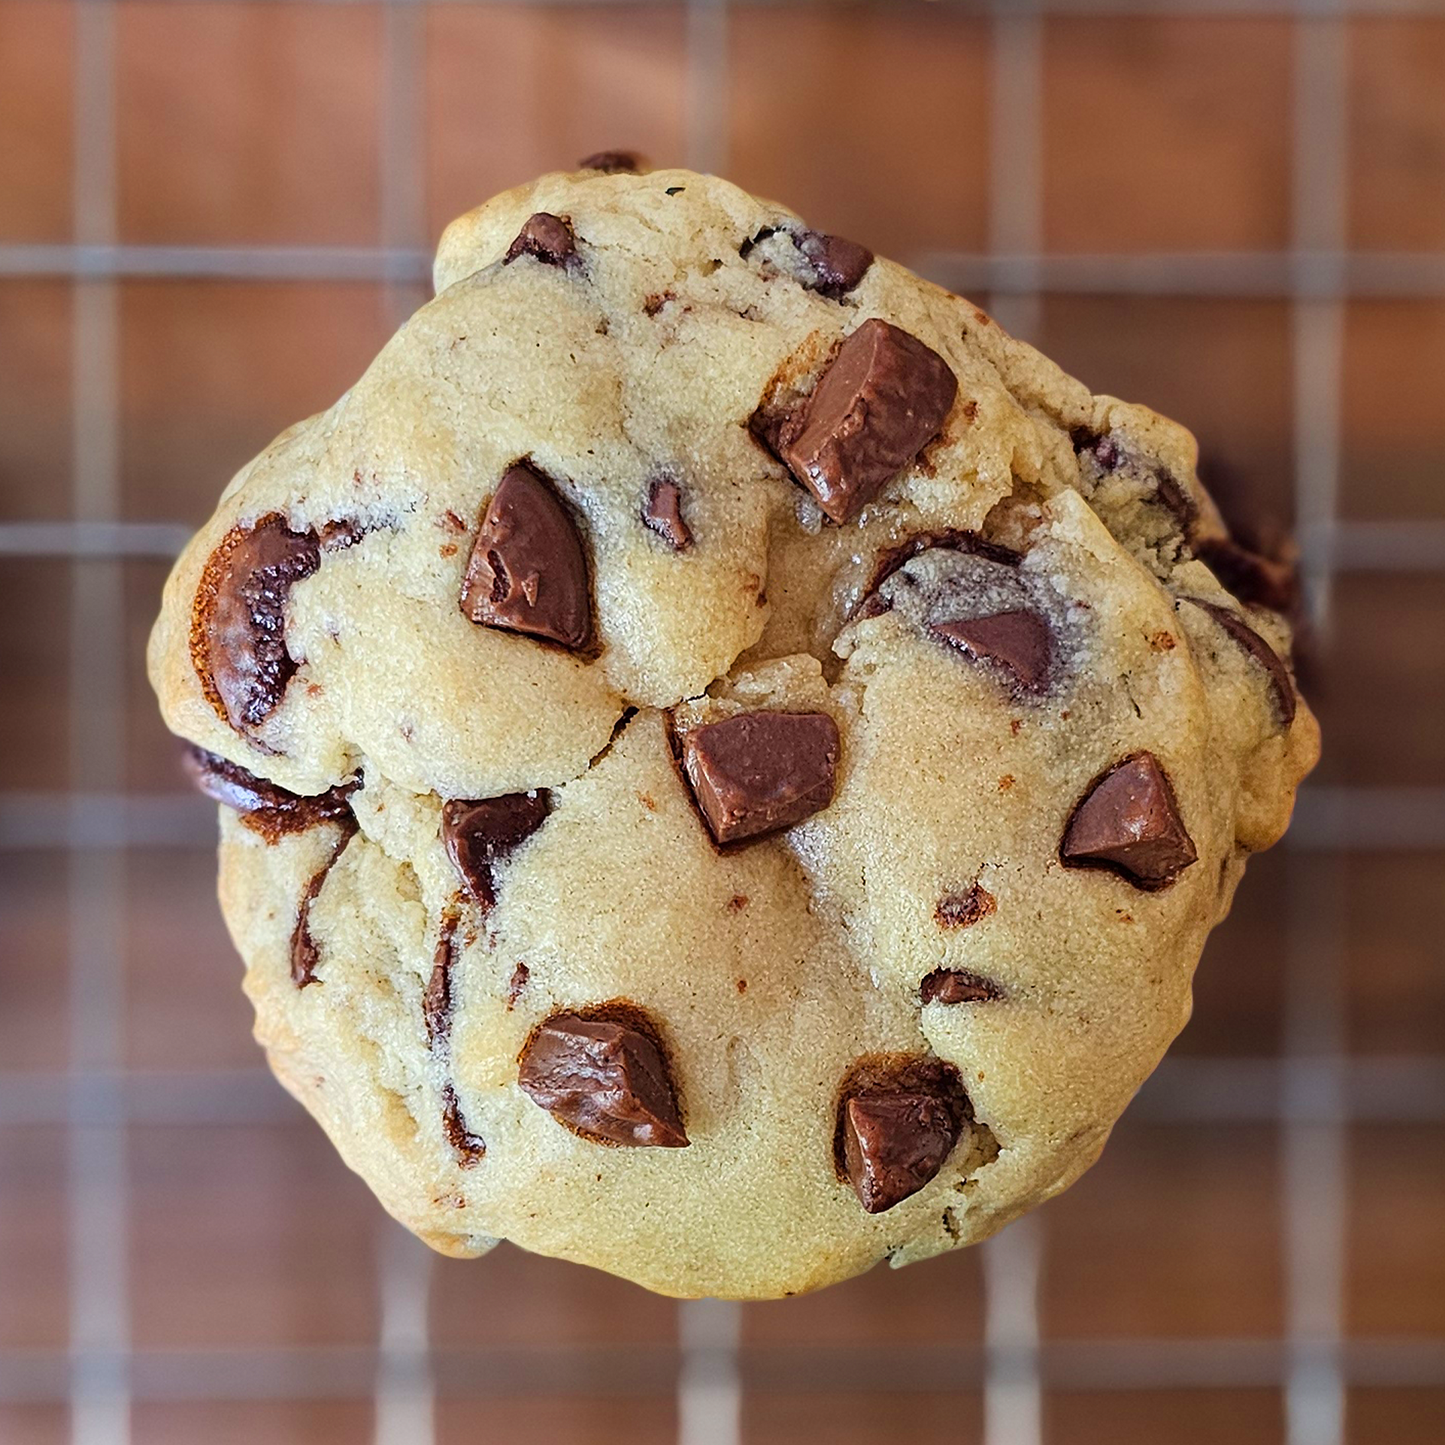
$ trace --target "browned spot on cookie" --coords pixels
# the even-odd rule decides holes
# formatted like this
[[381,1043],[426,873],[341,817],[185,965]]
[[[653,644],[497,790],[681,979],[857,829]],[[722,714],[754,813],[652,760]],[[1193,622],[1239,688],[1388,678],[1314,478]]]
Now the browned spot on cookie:
[[650,812],[656,812],[658,808],[657,802],[650,794],[644,793],[637,793],[638,798],[643,807]]
[[1015,778],[1013,774],[1006,774],[999,779],[998,786],[998,791],[1002,793],[1008,791],[1014,786]]
[[1022,720],[1017,718],[1010,719],[1010,731],[1013,736],[1017,736],[1021,730]]
[[731,897],[726,906],[729,911],[735,913],[739,912],[746,908],[750,901],[749,896],[738,894]]
[[453,543],[447,543],[441,545],[438,549],[439,556],[445,559],[454,556],[459,550],[457,545]]
[[644,313],[649,317],[655,317],[670,302],[676,299],[675,293],[669,289],[662,292],[650,294],[644,301]]
[[738,978],[735,984],[737,992],[741,995],[745,994],[748,987],[747,979]]
[[954,929],[972,926],[996,911],[996,900],[980,883],[976,882],[963,892],[943,895],[937,903],[934,914],[935,920],[941,928]]
[[834,1164],[839,1179],[851,1184],[866,1212],[882,1213],[923,1188],[940,1170],[972,1115],[972,1107],[956,1068],[936,1058],[878,1054],[859,1059],[841,1082],[836,1109]]
[[579,1136],[599,1143],[629,1146],[680,1148],[688,1145],[669,1065],[655,1023],[644,1011],[621,999],[591,1009],[556,1013],[534,1028],[519,1057],[518,1084],[534,1101]]
[[1152,634],[1148,640],[1152,650],[1160,652],[1173,650],[1176,645],[1176,640],[1169,631],[1160,630]]
[[459,533],[465,532],[467,528],[466,522],[451,509],[447,509],[443,515],[442,524]]
[[1103,867],[1119,873],[1137,888],[1152,892],[1167,886],[1197,859],[1197,852],[1182,819],[1169,779],[1153,754],[1145,751],[1119,761],[1093,781],[1073,811],[1060,844],[1060,859],[1068,867]]
[[1003,997],[1002,991],[994,981],[966,970],[940,968],[929,973],[921,982],[920,993],[922,1003],[938,1002],[947,1005],[975,1002],[997,1001]]

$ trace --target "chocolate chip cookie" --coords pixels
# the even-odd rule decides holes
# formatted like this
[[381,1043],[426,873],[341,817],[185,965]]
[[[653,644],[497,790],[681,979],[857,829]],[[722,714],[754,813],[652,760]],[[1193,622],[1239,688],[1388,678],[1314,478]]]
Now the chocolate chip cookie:
[[1292,677],[1290,632],[1270,565],[1233,543],[1198,481],[1189,433],[1140,407],[1092,394],[966,301],[723,181],[610,153],[498,197],[447,228],[435,264],[436,291],[335,406],[285,433],[237,476],[172,573],[149,650],[153,683],[202,789],[220,804],[220,894],[271,1065],[394,1215],[443,1252],[476,1256],[502,1237],[682,1296],[777,1297],[977,1241],[1078,1178],[1190,1012],[1190,978],[1209,928],[1226,914],[1248,854],[1278,840],[1318,741]]

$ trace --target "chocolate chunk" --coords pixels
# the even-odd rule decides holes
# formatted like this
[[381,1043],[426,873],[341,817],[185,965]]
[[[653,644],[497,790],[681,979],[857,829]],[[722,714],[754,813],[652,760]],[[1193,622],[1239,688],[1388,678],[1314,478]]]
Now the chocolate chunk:
[[506,995],[506,1011],[511,1011],[528,983],[530,976],[530,971],[525,962],[518,961],[509,980]]
[[1106,867],[1118,871],[1139,889],[1151,891],[1165,887],[1197,859],[1196,849],[1184,825],[1169,780],[1155,757],[1147,750],[1121,760],[1093,782],[1073,812],[1061,841],[1060,856],[1065,865]]
[[1281,727],[1289,728],[1297,711],[1296,693],[1286,665],[1266,640],[1233,611],[1200,598],[1188,597],[1184,599],[1207,612],[1230,637],[1238,645],[1265,670],[1270,685],[1275,713]]
[[676,1148],[688,1146],[666,1062],[656,1042],[645,1031],[607,1017],[587,1018],[574,1013],[559,1013],[546,1020],[530,1038],[520,1058],[519,1086],[538,1104],[583,1137],[612,1144]]
[[935,909],[934,918],[941,928],[959,928],[971,926],[996,911],[996,900],[980,883],[975,883],[963,894],[949,894],[941,897]]
[[649,482],[647,496],[641,513],[644,524],[667,543],[674,551],[685,551],[692,545],[692,534],[681,514],[681,490],[676,482],[665,478],[657,478]]
[[443,1127],[448,1140],[458,1155],[460,1167],[471,1168],[483,1158],[486,1152],[485,1141],[468,1127],[462,1115],[454,1085],[449,1082],[442,1088],[443,1104]]
[[914,1093],[884,1093],[853,1097],[846,1103],[845,1156],[847,1172],[863,1208],[871,1214],[884,1212],[920,1190],[936,1175],[957,1141],[959,1131],[948,1109],[931,1095]]
[[[914,557],[937,547],[981,556],[1007,566],[1017,566],[1022,559],[1020,554],[994,543],[987,542],[975,532],[957,529],[941,529],[917,533],[903,542],[880,552],[876,557],[871,575],[863,593],[864,600],[860,605],[860,612],[869,605],[868,600],[874,598],[882,584]],[[885,605],[877,610],[887,610]]]
[[206,749],[190,743],[183,754],[183,764],[198,789],[209,798],[240,813],[245,824],[273,843],[281,835],[303,831],[321,822],[351,819],[349,797],[361,783],[355,777],[319,795],[297,795]]
[[449,1043],[452,1009],[451,974],[456,958],[455,936],[458,919],[455,911],[448,911],[443,916],[432,973],[423,993],[423,1015],[429,1045],[432,1049],[445,1051]]
[[446,849],[470,896],[486,911],[495,906],[497,891],[495,868],[542,825],[550,810],[550,797],[545,791],[504,795],[484,800],[450,800],[443,806],[441,829]]
[[928,974],[921,982],[921,998],[923,1003],[938,1002],[948,1005],[970,1002],[996,1001],[1002,997],[1002,990],[991,980],[965,970],[937,969]]
[[277,708],[297,667],[285,644],[285,615],[291,587],[318,569],[321,549],[315,534],[293,532],[280,514],[270,514],[249,530],[236,529],[225,538],[206,565],[194,615],[191,640],[192,660],[213,705],[237,731],[245,732],[258,726]]
[[1156,471],[1156,495],[1158,500],[1170,513],[1181,531],[1187,537],[1198,517],[1198,505],[1189,490],[1167,471],[1161,468]]
[[641,157],[637,153],[624,150],[599,151],[578,161],[578,169],[601,171],[608,174],[627,173],[637,173],[642,163]]
[[683,742],[683,765],[706,824],[720,844],[789,827],[829,805],[833,796],[840,739],[835,722],[825,713],[748,712],[690,730]]
[[1274,559],[1250,550],[1227,538],[1200,538],[1192,544],[1195,555],[1208,566],[1223,587],[1248,606],[1256,606],[1287,614],[1292,612],[1298,599],[1298,579],[1295,567],[1287,561]]
[[845,522],[857,514],[940,430],[957,394],[957,379],[942,357],[915,337],[886,322],[870,318],[848,336],[810,394],[782,424],[776,438],[776,453],[834,522]]
[[804,231],[794,236],[795,245],[808,261],[817,279],[813,289],[836,300],[857,286],[873,262],[874,254],[864,247],[840,237],[814,231]]
[[290,972],[294,984],[299,990],[319,981],[315,976],[315,970],[319,962],[319,949],[309,927],[309,913],[329,874],[356,830],[355,820],[348,820],[350,825],[343,825],[342,833],[327,861],[310,879],[299,903],[297,920],[290,941]]
[[564,506],[544,477],[523,462],[508,469],[486,509],[467,567],[461,591],[461,610],[472,622],[552,640],[574,650],[584,647],[591,637],[591,609],[586,558],[578,531]]
[[1050,657],[1050,631],[1044,620],[1032,610],[1015,610],[993,615],[934,623],[931,629],[936,635],[973,658],[993,663],[1007,670],[1019,685],[1030,691],[1040,690],[1048,680]]
[[507,251],[502,264],[509,264],[525,254],[547,265],[565,265],[576,255],[576,245],[573,231],[566,220],[545,212],[538,212],[529,217]]

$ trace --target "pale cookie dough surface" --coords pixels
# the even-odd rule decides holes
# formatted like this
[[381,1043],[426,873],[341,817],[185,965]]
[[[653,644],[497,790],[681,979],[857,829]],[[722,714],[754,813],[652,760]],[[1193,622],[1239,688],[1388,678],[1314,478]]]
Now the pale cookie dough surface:
[[[1228,593],[1203,560],[1231,547],[1195,477],[1193,438],[1147,410],[1091,393],[968,304],[879,257],[840,295],[821,285],[794,215],[709,176],[583,172],[549,176],[496,198],[448,227],[436,260],[436,291],[336,406],[289,431],[239,474],[173,571],[151,642],[150,671],[171,729],[275,787],[221,811],[220,893],[271,1065],[395,1216],[441,1251],[474,1256],[503,1237],[683,1296],[777,1297],[977,1241],[1078,1178],[1190,1012],[1190,979],[1208,930],[1226,914],[1247,853],[1276,842],[1319,745],[1314,720],[1289,683],[1287,621]],[[834,523],[759,438],[753,414],[801,404],[845,337],[876,317],[942,357],[958,386],[938,433],[852,519]],[[592,634],[576,649],[475,619],[459,605],[472,548],[503,477],[524,459],[553,491],[583,544]],[[686,1147],[622,1147],[571,1128],[519,1083],[520,1062],[545,1023],[603,1009],[647,1020]],[[831,802],[781,830],[718,847],[678,759],[698,728],[754,712],[820,715],[837,727]],[[951,1078],[954,1139],[926,1183],[892,1206],[869,1213],[842,1152],[845,1081],[874,1056],[912,1061]],[[238,729],[210,667],[217,551],[259,526],[313,540],[306,564],[271,607],[272,688]],[[1161,882],[1065,856],[1065,835],[1097,779],[1144,755],[1168,783],[1153,799],[1189,840]],[[546,816],[490,862],[491,899],[468,887],[445,842],[444,804],[525,793]],[[937,631],[1027,612],[1047,659],[1032,681]],[[576,243],[565,261],[508,250],[535,212],[563,218]],[[642,519],[657,479],[675,484],[687,545]],[[360,782],[321,815],[283,801]]]

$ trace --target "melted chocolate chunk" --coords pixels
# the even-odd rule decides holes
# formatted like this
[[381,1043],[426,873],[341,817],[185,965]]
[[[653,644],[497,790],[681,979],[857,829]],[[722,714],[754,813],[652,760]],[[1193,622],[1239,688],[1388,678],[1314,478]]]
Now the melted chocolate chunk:
[[608,174],[627,173],[637,173],[642,163],[641,157],[637,153],[624,150],[609,150],[595,153],[584,158],[578,162],[578,169],[601,171]]
[[245,824],[273,843],[281,835],[303,831],[321,822],[348,819],[351,815],[349,797],[361,783],[355,777],[319,795],[297,795],[206,749],[190,743],[183,754],[183,762],[196,787],[209,798],[240,813]]
[[454,1085],[449,1082],[443,1086],[443,1127],[448,1140],[458,1155],[460,1167],[471,1168],[483,1158],[486,1152],[485,1141],[469,1129],[462,1115]]
[[965,893],[943,895],[936,906],[934,916],[939,927],[952,929],[972,926],[996,911],[996,900],[980,883],[974,883]]
[[543,824],[550,810],[550,796],[544,791],[504,795],[486,800],[450,800],[443,806],[441,829],[447,852],[472,899],[485,911],[495,906],[497,891],[495,868]]
[[611,1144],[675,1148],[688,1146],[667,1064],[655,1040],[645,1032],[616,1019],[563,1012],[548,1018],[531,1036],[520,1057],[519,1085],[536,1103],[583,1137]]
[[298,665],[285,648],[285,617],[291,587],[318,570],[321,549],[315,534],[293,532],[280,514],[270,514],[249,530],[236,529],[224,540],[208,562],[198,596],[191,637],[192,658],[210,701],[237,732],[246,732],[259,726],[277,708]]
[[486,509],[467,567],[461,591],[461,610],[472,622],[547,639],[574,650],[585,647],[591,637],[591,606],[587,567],[582,541],[566,508],[543,477],[523,462],[508,469]]
[[319,949],[309,927],[309,913],[329,874],[356,830],[355,820],[349,819],[342,827],[342,834],[328,860],[311,878],[300,901],[297,919],[290,942],[290,971],[293,982],[299,990],[317,982],[315,971],[320,959]]
[[1294,610],[1298,597],[1298,578],[1295,568],[1288,562],[1270,558],[1250,550],[1227,538],[1200,538],[1193,545],[1194,554],[1208,566],[1223,587],[1248,606],[1256,606],[1287,614]]
[[1002,990],[991,980],[965,970],[937,969],[927,975],[921,982],[921,998],[923,1003],[938,1002],[948,1005],[970,1002],[996,1001],[1002,997]]
[[545,212],[538,212],[529,217],[510,246],[503,260],[504,266],[525,255],[549,265],[565,265],[576,256],[576,244],[574,234],[567,220]]
[[1061,860],[1068,866],[1105,867],[1121,873],[1133,885],[1149,892],[1165,887],[1197,860],[1197,852],[1183,822],[1169,780],[1155,757],[1146,751],[1121,760],[1093,782],[1071,815],[1060,846]]
[[683,766],[700,810],[716,841],[726,843],[789,827],[828,806],[833,796],[840,739],[836,725],[828,714],[760,711],[741,714],[690,730],[683,742]]
[[[901,543],[878,553],[867,585],[863,590],[864,600],[860,605],[860,611],[866,608],[884,582],[913,558],[937,547],[981,556],[1007,566],[1018,566],[1022,559],[1021,554],[985,540],[975,532],[957,529],[941,529],[918,533]],[[888,610],[885,604],[878,610]]]
[[1235,613],[1219,605],[1199,598],[1189,597],[1183,599],[1207,612],[1235,643],[1265,670],[1269,683],[1276,717],[1282,728],[1290,727],[1297,710],[1297,699],[1289,671],[1284,662],[1264,638]]
[[455,933],[458,919],[455,911],[448,911],[443,916],[432,972],[423,994],[423,1013],[429,1048],[445,1050],[449,1043],[452,1009],[451,972],[455,962]]
[[839,1176],[851,1183],[864,1209],[871,1214],[886,1211],[923,1188],[939,1172],[973,1113],[956,1069],[936,1059],[903,1059],[883,1057],[861,1060],[850,1072],[840,1093],[834,1147]]
[[934,623],[932,632],[973,659],[990,662],[1006,670],[1020,686],[1030,691],[1039,691],[1048,681],[1051,650],[1049,629],[1042,617],[1030,610],[1014,610],[993,615]]
[[763,436],[797,480],[813,494],[825,514],[836,522],[846,522],[856,515],[940,430],[957,394],[957,379],[942,357],[914,336],[886,322],[870,318],[848,336],[810,394],[775,430],[762,421]]
[[809,230],[796,234],[793,239],[798,249],[808,261],[816,278],[813,289],[835,300],[857,287],[874,260],[874,254],[865,247],[840,237]]
[[645,525],[675,551],[681,552],[691,548],[693,537],[681,513],[681,490],[676,482],[664,477],[650,481],[641,515]]

